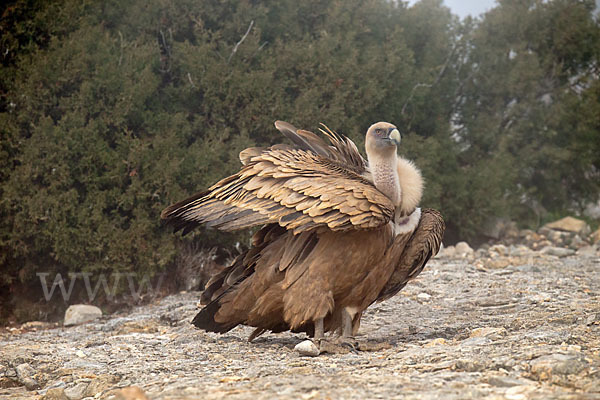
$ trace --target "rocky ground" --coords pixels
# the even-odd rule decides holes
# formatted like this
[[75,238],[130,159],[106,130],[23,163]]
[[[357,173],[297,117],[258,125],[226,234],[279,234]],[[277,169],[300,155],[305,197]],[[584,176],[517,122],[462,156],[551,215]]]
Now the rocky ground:
[[392,300],[374,306],[364,315],[359,340],[376,350],[322,355],[313,358],[301,356],[293,349],[305,336],[293,334],[266,334],[250,344],[245,340],[252,329],[243,327],[221,336],[196,330],[188,323],[197,311],[199,292],[180,293],[120,315],[105,316],[89,323],[68,327],[35,322],[0,332],[0,398],[79,399],[83,398],[160,399],[200,398],[267,399],[375,398],[456,399],[600,399],[600,259],[597,247],[573,254],[554,255],[551,251],[534,251],[524,246],[495,246],[487,249],[460,253],[445,251],[430,263],[424,272]]

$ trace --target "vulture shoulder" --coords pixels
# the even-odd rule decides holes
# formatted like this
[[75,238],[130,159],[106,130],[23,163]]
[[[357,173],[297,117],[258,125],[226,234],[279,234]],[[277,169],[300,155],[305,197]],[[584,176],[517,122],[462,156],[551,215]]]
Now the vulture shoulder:
[[366,163],[351,140],[335,133],[325,127],[322,131],[329,139],[329,144],[313,133],[296,129],[290,124],[278,121],[276,126],[294,145],[277,145],[266,148],[250,148],[241,152],[240,159],[244,165],[239,172],[218,182],[207,190],[166,208],[161,214],[161,218],[174,226],[175,230],[183,229],[184,234],[201,224],[227,231],[274,223],[296,234],[321,227],[336,231],[377,228],[390,221],[394,214],[394,204],[363,176]]

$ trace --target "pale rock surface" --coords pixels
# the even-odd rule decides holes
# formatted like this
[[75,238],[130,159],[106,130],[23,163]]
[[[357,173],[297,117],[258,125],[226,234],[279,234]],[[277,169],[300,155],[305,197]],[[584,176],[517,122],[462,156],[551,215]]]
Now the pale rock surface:
[[[360,330],[355,338],[359,349],[341,353],[323,353],[315,357],[300,356],[294,347],[307,339],[306,335],[287,332],[277,334],[267,333],[248,344],[247,338],[254,328],[240,326],[222,335],[197,330],[190,322],[198,310],[199,292],[179,293],[83,324],[65,327],[52,325],[33,330],[26,325],[0,329],[0,399],[67,399],[81,396],[85,399],[150,398],[154,400],[191,399],[223,400],[300,399],[340,398],[354,400],[369,398],[440,399],[456,400],[495,399],[600,399],[598,372],[600,368],[600,258],[575,255],[559,258],[534,252],[517,257],[508,245],[508,254],[491,259],[486,253],[480,258],[442,258],[430,260],[425,269],[396,296],[368,308],[362,317]],[[39,384],[26,386],[27,378],[35,380]],[[418,299],[426,294],[431,296],[426,302]]]

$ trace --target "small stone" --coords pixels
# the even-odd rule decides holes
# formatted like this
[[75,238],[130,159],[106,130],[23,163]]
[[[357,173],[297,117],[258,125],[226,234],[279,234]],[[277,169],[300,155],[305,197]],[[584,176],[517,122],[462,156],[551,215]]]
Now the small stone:
[[518,236],[522,238],[527,238],[527,236],[530,236],[535,234],[537,233],[530,229],[523,229],[518,232]]
[[48,389],[43,397],[41,397],[41,400],[69,400],[63,388],[51,388],[49,389]]
[[485,369],[485,366],[476,361],[467,359],[460,359],[456,361],[454,365],[454,369],[458,371],[473,372],[479,372]]
[[482,327],[478,328],[472,330],[470,334],[470,338],[479,337],[488,337],[493,339],[501,337],[507,334],[505,328],[487,327]]
[[97,307],[89,305],[77,304],[79,305],[72,305],[66,310],[63,324],[66,326],[76,325],[96,319],[102,316],[102,311]]
[[563,245],[565,241],[564,238],[565,232],[557,231],[552,231],[549,236],[549,239],[553,242],[558,245]]
[[115,400],[149,400],[142,389],[136,386],[130,386],[121,389],[114,392]]
[[509,250],[509,254],[512,256],[516,257],[520,257],[528,255],[532,253],[532,251],[526,246],[522,245],[519,245],[515,246],[510,246]]
[[11,368],[6,370],[5,369],[4,375],[5,377],[12,378],[16,379],[17,375],[15,369]]
[[596,243],[600,242],[600,228],[594,232],[590,235],[590,239],[592,243]]
[[496,253],[499,255],[503,256],[507,254],[507,247],[501,244],[497,244],[490,247],[489,250],[490,253]]
[[66,396],[70,400],[79,400],[85,397],[85,392],[89,384],[88,382],[80,382],[74,386],[63,390]]
[[89,383],[84,393],[84,397],[95,397],[100,394],[109,389],[112,385],[120,380],[119,376],[109,375],[99,375]]
[[85,353],[81,350],[77,350],[76,355],[81,358],[85,358],[86,357]]
[[486,257],[488,254],[488,250],[483,248],[480,248],[476,250],[474,254],[475,254],[475,257],[480,258]]
[[445,247],[439,252],[439,256],[445,258],[451,258],[455,257],[456,253],[455,247],[453,246],[448,246],[446,247]]
[[551,246],[546,246],[539,252],[542,254],[551,255],[559,257],[564,257],[569,256],[575,254],[575,251],[571,249],[564,248]]
[[531,374],[540,381],[549,380],[553,374],[556,375],[570,375],[577,374],[587,368],[588,364],[583,357],[578,354],[550,354],[534,359],[531,363]]
[[510,387],[519,386],[524,384],[524,382],[510,377],[504,376],[493,376],[488,379],[488,383],[493,386],[500,387]]
[[538,248],[543,248],[547,246],[552,246],[552,242],[546,239],[544,240],[543,240],[538,243]]
[[133,333],[154,333],[159,332],[159,321],[152,319],[146,319],[141,321],[129,321],[124,323],[116,332],[117,335],[121,335]]
[[468,243],[461,241],[462,242],[458,242],[455,246],[455,250],[456,254],[457,255],[461,257],[466,257],[473,254],[474,250],[470,247]]
[[18,382],[25,386],[29,390],[33,390],[41,388],[39,384],[33,377],[35,375],[35,371],[28,363],[24,363],[19,365],[15,368],[16,373]]
[[28,321],[30,322],[26,322],[21,325],[21,329],[26,330],[36,331],[50,328],[54,325],[52,323],[40,321]]
[[432,347],[446,344],[446,340],[443,338],[438,338],[431,340],[431,341],[424,345],[424,347],[429,348],[427,347]]
[[576,253],[576,254],[581,256],[588,257],[594,257],[598,255],[598,247],[595,245],[589,245],[579,248]]
[[423,301],[428,301],[432,296],[427,293],[423,292],[417,295],[417,299]]
[[294,349],[300,353],[301,355],[314,357],[319,355],[321,353],[320,352],[317,346],[310,340],[305,340],[296,345]]
[[536,386],[524,385],[516,386],[510,388],[506,391],[504,395],[506,399],[511,400],[523,400],[529,398],[529,393],[536,390]]
[[600,313],[596,314],[593,314],[589,316],[588,317],[586,320],[586,324],[587,326],[596,325],[596,324],[600,325]]
[[219,380],[219,382],[224,383],[238,382],[241,381],[248,379],[242,376],[225,376]]
[[570,242],[569,247],[576,250],[580,248],[588,246],[588,243],[582,239],[578,234],[574,235]]

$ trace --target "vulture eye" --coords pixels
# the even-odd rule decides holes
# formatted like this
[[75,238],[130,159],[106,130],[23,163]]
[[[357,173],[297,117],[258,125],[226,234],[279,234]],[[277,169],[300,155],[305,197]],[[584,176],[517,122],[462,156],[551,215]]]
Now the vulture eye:
[[384,132],[384,130],[380,128],[377,128],[375,131],[376,134],[378,135],[382,135]]

